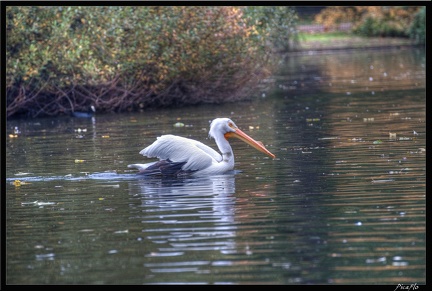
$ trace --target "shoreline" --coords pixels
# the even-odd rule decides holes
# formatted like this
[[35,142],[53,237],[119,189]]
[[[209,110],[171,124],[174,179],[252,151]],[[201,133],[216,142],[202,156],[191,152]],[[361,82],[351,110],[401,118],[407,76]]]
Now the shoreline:
[[345,37],[340,39],[336,38],[332,42],[315,40],[311,41],[301,41],[298,49],[283,54],[286,55],[309,55],[313,54],[336,53],[342,51],[367,50],[394,49],[404,49],[421,46],[410,39],[402,38],[385,38],[373,37],[369,38],[363,37]]

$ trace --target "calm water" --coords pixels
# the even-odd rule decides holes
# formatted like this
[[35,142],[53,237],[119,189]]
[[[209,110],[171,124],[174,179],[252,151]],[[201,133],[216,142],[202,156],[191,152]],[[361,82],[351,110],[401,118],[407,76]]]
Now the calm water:
[[[133,114],[99,115],[92,119],[53,118],[8,121],[6,143],[6,284],[380,284],[426,284],[426,216],[425,205],[426,183],[426,131],[425,50],[402,50],[369,51],[289,57],[284,64],[282,73],[267,84],[275,89],[265,97],[250,102],[154,111]],[[138,152],[161,134],[171,133],[199,140],[215,148],[214,141],[207,138],[210,119],[230,116],[241,129],[266,145],[277,157],[274,161],[237,140],[231,142],[236,158],[236,171],[232,174],[192,179],[142,179],[126,164],[149,161]],[[177,122],[184,123],[183,127],[174,127]],[[15,127],[21,132],[13,136]]]

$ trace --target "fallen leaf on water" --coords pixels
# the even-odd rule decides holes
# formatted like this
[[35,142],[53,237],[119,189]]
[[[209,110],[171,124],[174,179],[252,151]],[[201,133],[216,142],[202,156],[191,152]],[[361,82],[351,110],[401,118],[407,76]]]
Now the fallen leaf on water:
[[116,185],[102,185],[99,187],[109,187],[116,188],[120,188],[120,185],[118,184],[114,184]]
[[22,202],[21,204],[22,206],[27,205],[43,206],[50,205],[55,205],[58,203],[54,202],[44,202],[34,201],[32,202]]
[[395,180],[393,179],[381,179],[379,180],[372,180],[372,183],[379,183],[392,182]]
[[25,185],[30,184],[32,183],[25,182],[18,180],[14,180],[16,181],[12,182],[13,185],[17,187],[22,186],[20,185]]
[[126,233],[130,232],[127,230],[121,230],[113,232],[116,234]]
[[51,205],[55,205],[57,203],[53,202],[37,202],[36,205],[41,206]]
[[19,172],[14,175],[16,176],[20,176],[29,175],[33,173]]
[[36,205],[37,202],[38,204],[38,201],[33,201],[35,202],[22,202],[21,205]]

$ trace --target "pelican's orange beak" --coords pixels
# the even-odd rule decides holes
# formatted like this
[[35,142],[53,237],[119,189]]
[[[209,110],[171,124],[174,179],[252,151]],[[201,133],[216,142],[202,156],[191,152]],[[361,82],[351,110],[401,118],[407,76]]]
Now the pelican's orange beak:
[[235,137],[241,140],[250,145],[259,151],[271,157],[271,158],[275,158],[275,155],[270,152],[270,151],[266,149],[262,142],[259,142],[255,140],[245,133],[239,129],[237,128],[232,128],[236,130],[233,132],[228,132],[224,134],[225,138]]

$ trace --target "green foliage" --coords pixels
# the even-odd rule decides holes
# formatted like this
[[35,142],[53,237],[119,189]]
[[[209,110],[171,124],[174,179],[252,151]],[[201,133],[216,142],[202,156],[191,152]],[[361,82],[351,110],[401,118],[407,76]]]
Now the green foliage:
[[296,28],[298,17],[293,7],[285,6],[248,6],[245,10],[245,14],[249,22],[248,24],[255,27],[258,32],[257,37],[264,38],[266,42],[272,45],[273,49],[277,51],[289,51],[297,48],[299,44],[298,35]]
[[422,7],[421,10],[416,13],[410,27],[408,31],[410,38],[414,39],[418,44],[424,44],[426,40],[426,7]]
[[[100,7],[21,7],[13,6],[7,8],[7,39],[6,50],[7,72],[6,76],[8,109],[8,115],[30,107],[34,116],[40,113],[61,111],[67,106],[71,109],[86,105],[84,100],[74,100],[78,96],[72,96],[73,89],[80,86],[93,85],[112,80],[116,74],[117,65],[114,60],[115,31],[118,27],[118,17],[114,17],[120,8]],[[101,20],[96,18],[100,16]]]
[[[231,101],[248,97],[245,87],[253,90],[252,84],[256,84],[269,72],[271,48],[269,42],[280,48],[284,41],[291,42],[294,14],[285,7],[264,8],[188,6],[161,7],[155,6],[122,7],[68,6],[55,7],[51,6],[7,6],[6,11],[7,32],[6,61],[7,112],[9,116],[25,111],[32,116],[43,114],[51,115],[86,108],[91,104],[95,105],[98,111],[120,111],[156,106]],[[276,17],[271,19],[272,10]],[[255,19],[259,16],[261,21]]]
[[391,21],[387,21],[384,19],[371,16],[366,16],[362,21],[354,30],[354,32],[360,35],[369,36],[395,37],[402,37],[406,36],[405,29],[399,22]]
[[413,21],[414,16],[421,7],[415,6],[332,6],[323,10],[316,16],[315,20],[319,23],[323,24],[327,27],[331,27],[343,22],[353,22],[353,32],[365,36],[399,37],[407,37],[409,34],[408,29]]

